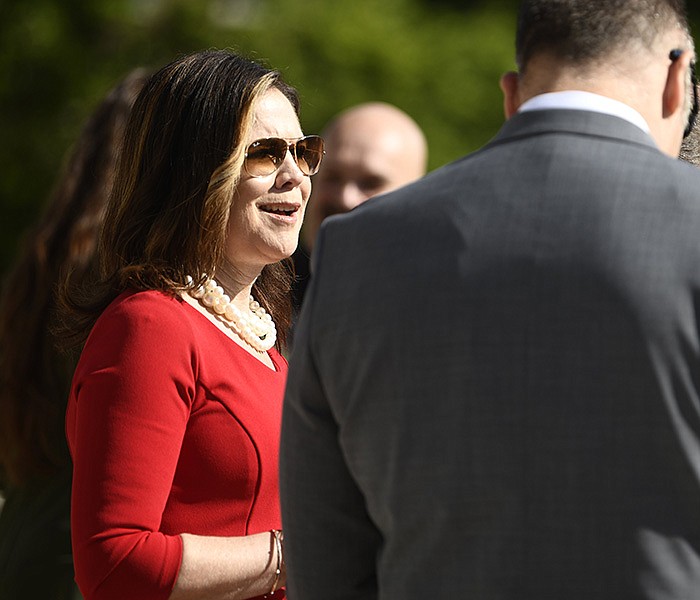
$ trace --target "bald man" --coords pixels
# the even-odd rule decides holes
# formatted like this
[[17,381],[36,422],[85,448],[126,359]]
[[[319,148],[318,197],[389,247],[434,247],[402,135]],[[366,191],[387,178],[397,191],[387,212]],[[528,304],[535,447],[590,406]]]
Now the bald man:
[[426,173],[428,152],[426,139],[420,127],[409,115],[393,105],[381,102],[369,102],[354,106],[340,113],[327,124],[322,133],[325,143],[326,154],[319,173],[314,177],[312,195],[307,210],[299,250],[293,255],[297,277],[294,293],[296,308],[300,307],[309,277],[309,257],[321,223],[328,216],[347,212],[370,198],[396,189],[420,178]]
[[416,180],[426,174],[427,146],[424,134],[413,119],[395,106],[379,102],[371,102],[358,105],[339,114],[327,125],[322,134],[326,143],[326,155],[320,171],[314,178],[311,202],[307,210],[303,236],[307,247],[311,249],[321,223],[327,216],[347,212],[369,198],[395,189]]

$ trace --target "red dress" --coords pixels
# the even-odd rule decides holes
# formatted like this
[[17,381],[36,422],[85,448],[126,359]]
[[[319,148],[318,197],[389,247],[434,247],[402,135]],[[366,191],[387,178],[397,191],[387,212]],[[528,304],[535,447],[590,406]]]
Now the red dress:
[[87,599],[152,600],[167,599],[176,580],[182,555],[181,533],[218,536],[240,536],[281,528],[278,488],[278,449],[281,421],[281,407],[288,364],[275,350],[269,352],[277,370],[272,370],[235,343],[188,303],[155,291],[123,293],[104,311],[91,332],[76,370],[67,412],[67,436],[74,463],[72,507],[72,531],[76,578]]

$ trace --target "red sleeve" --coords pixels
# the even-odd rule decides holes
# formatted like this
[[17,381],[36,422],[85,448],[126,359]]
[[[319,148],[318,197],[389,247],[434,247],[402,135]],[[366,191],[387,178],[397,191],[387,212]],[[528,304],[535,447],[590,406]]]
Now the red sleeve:
[[177,576],[182,554],[182,538],[159,533],[159,525],[170,491],[195,390],[196,356],[193,337],[178,301],[157,293],[145,292],[118,299],[98,321],[86,345],[75,375],[67,422],[67,431],[74,462],[72,509],[72,529],[76,579],[87,600],[154,600],[168,598]]

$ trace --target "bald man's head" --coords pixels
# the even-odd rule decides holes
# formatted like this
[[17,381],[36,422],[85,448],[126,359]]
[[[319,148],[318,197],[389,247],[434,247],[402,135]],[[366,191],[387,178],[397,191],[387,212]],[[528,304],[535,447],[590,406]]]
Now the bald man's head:
[[425,174],[427,166],[427,145],[424,134],[412,118],[399,109],[389,104],[378,102],[372,102],[355,106],[339,114],[327,125],[322,134],[326,144],[326,154],[319,173],[314,177],[312,194],[304,226],[304,241],[311,247],[322,221],[328,216],[348,211],[373,196],[390,191],[416,180]]

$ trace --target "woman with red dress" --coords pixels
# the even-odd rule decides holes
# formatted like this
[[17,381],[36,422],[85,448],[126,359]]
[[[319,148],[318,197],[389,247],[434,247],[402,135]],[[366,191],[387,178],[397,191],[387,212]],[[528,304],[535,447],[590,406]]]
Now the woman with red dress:
[[318,171],[324,144],[318,136],[302,136],[297,95],[275,72],[228,51],[207,51],[180,58],[153,75],[137,99],[126,133],[124,150],[99,245],[100,279],[79,290],[67,285],[63,293],[67,330],[76,344],[87,338],[75,373],[67,411],[67,435],[74,466],[72,498],[72,533],[76,578],[86,600],[284,598],[285,574],[277,479],[278,448],[282,398],[287,366],[281,353],[291,313],[289,257],[295,249],[311,187],[309,176]]

